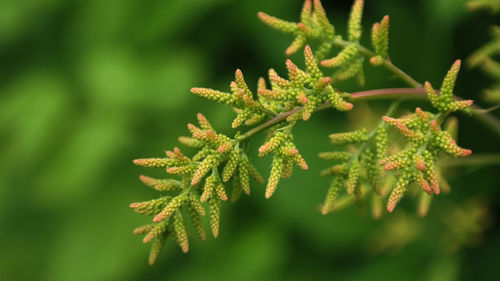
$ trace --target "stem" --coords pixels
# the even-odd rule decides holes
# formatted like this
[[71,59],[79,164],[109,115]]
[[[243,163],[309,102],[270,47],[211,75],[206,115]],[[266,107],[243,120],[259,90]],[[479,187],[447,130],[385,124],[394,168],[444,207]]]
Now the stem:
[[301,108],[302,107],[298,107],[290,111],[282,113],[271,119],[251,129],[245,133],[237,137],[238,140],[241,141],[245,140],[260,132],[269,128],[286,120],[287,117],[300,110]]
[[[396,75],[404,81],[411,87],[416,88],[422,87],[422,85],[402,70],[396,66],[389,60],[383,60],[383,66]],[[341,39],[334,39],[333,44],[338,46],[345,47],[353,44],[357,44],[359,51],[367,57],[372,57],[377,55],[372,51],[363,46],[356,43],[349,42]]]
[[[356,92],[350,94],[351,101],[355,102],[371,100],[388,100],[386,99],[395,100],[426,100],[427,98],[426,93],[424,88],[391,88],[387,89],[380,89]],[[300,110],[302,107],[298,107],[290,111],[282,113],[271,119],[251,129],[238,137],[238,140],[242,141],[247,139],[260,132],[280,123],[285,121],[287,117]],[[500,120],[490,113],[484,113],[484,110],[478,106],[473,105],[471,111],[472,117],[489,127],[494,132],[496,136],[500,138]],[[315,112],[327,109],[331,107],[331,104],[325,103],[317,108]]]

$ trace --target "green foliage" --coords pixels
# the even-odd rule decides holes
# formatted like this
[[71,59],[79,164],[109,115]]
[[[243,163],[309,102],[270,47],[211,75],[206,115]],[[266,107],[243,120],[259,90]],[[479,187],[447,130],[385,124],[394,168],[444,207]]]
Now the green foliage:
[[[165,169],[167,173],[178,177],[180,180],[170,179],[155,179],[145,176],[140,176],[141,182],[159,191],[173,193],[149,201],[134,203],[130,205],[137,213],[153,216],[153,223],[135,229],[134,234],[147,234],[142,242],[147,243],[153,241],[149,260],[152,265],[167,237],[173,237],[180,246],[183,252],[187,252],[189,248],[188,236],[183,217],[183,213],[189,217],[200,239],[205,241],[205,233],[200,216],[205,216],[205,210],[201,203],[208,201],[211,229],[214,237],[218,237],[219,229],[221,201],[227,201],[228,197],[223,182],[227,182],[232,177],[238,180],[233,187],[233,199],[237,199],[238,193],[242,189],[246,194],[250,194],[249,176],[254,177],[257,181],[262,182],[262,178],[255,168],[249,162],[245,153],[239,146],[239,142],[222,134],[217,134],[203,114],[197,114],[199,127],[192,124],[187,125],[193,137],[180,137],[179,142],[199,150],[192,158],[187,157],[176,147],[171,151],[166,151],[166,158],[147,158],[134,160],[134,164],[139,166]],[[221,175],[218,168],[224,166]]]
[[[489,88],[484,91],[484,98],[491,102],[500,102],[500,62],[494,58],[500,54],[500,26],[492,26],[491,31],[492,39],[474,52],[468,59],[469,66],[473,67],[477,67],[490,76],[496,82]],[[492,13],[496,13],[500,12],[500,0],[475,0],[467,3],[469,8],[473,10],[482,9],[490,10]]]
[[485,9],[490,10],[493,12],[499,12],[500,10],[500,1],[498,0],[472,0],[467,3],[468,7],[473,10],[481,9]]
[[468,62],[471,67],[477,67],[490,76],[495,81],[493,85],[488,89],[484,90],[484,98],[491,102],[500,102],[500,62],[494,57],[500,55],[500,26],[492,26],[492,40],[485,44],[477,50],[469,57]]
[[[362,33],[361,21],[364,1],[355,0],[347,24],[347,42],[335,32],[319,0],[305,0],[299,23],[282,20],[261,12],[257,15],[266,24],[279,31],[296,36],[285,54],[290,55],[304,47],[305,68],[301,69],[290,60],[286,59],[287,77],[283,78],[273,69],[269,70],[269,89],[264,78],[259,78],[256,91],[250,90],[239,68],[227,92],[206,88],[192,88],[191,93],[232,107],[236,115],[230,127],[237,128],[243,125],[253,127],[244,133],[236,132],[233,137],[218,134],[202,114],[198,114],[199,127],[188,123],[192,137],[179,137],[180,142],[197,150],[193,157],[187,157],[177,148],[167,152],[167,158],[134,159],[135,164],[147,167],[162,168],[179,179],[157,179],[141,176],[142,182],[169,195],[155,199],[130,205],[139,213],[153,216],[153,223],[136,229],[136,234],[146,234],[143,242],[153,242],[149,263],[154,262],[166,238],[171,236],[186,253],[189,246],[185,218],[189,216],[200,239],[205,240],[205,233],[200,217],[207,213],[202,203],[207,202],[212,235],[217,238],[219,232],[221,201],[228,200],[225,183],[232,179],[231,201],[236,201],[242,193],[250,194],[250,175],[258,182],[264,181],[250,160],[249,143],[253,136],[263,130],[267,133],[264,142],[257,151],[260,157],[273,153],[265,195],[269,199],[275,192],[279,182],[292,176],[294,164],[305,171],[309,167],[295,145],[293,129],[297,122],[309,120],[312,114],[322,109],[333,108],[341,112],[351,110],[356,96],[336,89],[338,82],[350,78],[356,78],[360,85],[365,81],[363,66],[366,56],[373,65],[383,65],[414,87],[421,85],[390,63],[388,52],[389,16],[385,17],[372,27],[372,43],[375,51],[370,51],[359,44]],[[459,158],[472,154],[470,150],[459,147],[453,137],[455,125],[448,126],[449,132],[441,129],[441,125],[450,113],[468,108],[472,100],[457,100],[453,92],[461,61],[457,60],[445,76],[440,91],[435,91],[429,83],[425,82],[425,91],[431,104],[439,112],[435,114],[417,108],[414,113],[398,118],[391,117],[396,113],[399,102],[393,102],[386,115],[369,131],[363,128],[354,131],[330,134],[330,139],[333,145],[347,145],[346,151],[322,152],[319,156],[324,159],[336,161],[335,165],[323,171],[322,176],[334,176],[320,211],[324,214],[344,208],[355,202],[370,201],[372,215],[376,218],[382,217],[384,201],[388,212],[392,212],[397,204],[414,184],[420,186],[417,196],[419,201],[418,213],[423,217],[428,211],[432,195],[440,194],[440,184],[447,186],[441,178],[437,162],[442,152]],[[389,136],[388,125],[397,129],[406,140],[401,149]],[[326,60],[334,45],[342,48],[336,55]],[[319,41],[319,47],[314,53],[310,47],[311,41]],[[320,67],[335,70],[327,75]],[[387,154],[390,146],[392,153]]]

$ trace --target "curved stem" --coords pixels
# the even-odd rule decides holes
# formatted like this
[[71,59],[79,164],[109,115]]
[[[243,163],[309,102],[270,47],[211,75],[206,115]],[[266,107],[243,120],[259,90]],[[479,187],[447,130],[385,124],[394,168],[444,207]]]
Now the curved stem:
[[[427,98],[426,93],[424,88],[389,88],[387,89],[380,89],[356,92],[350,94],[350,100],[354,102],[374,100],[426,100]],[[260,124],[241,135],[237,139],[241,141],[245,140],[258,133],[280,123],[285,121],[287,117],[302,109],[299,107],[295,108],[295,109],[282,113],[271,119],[265,122]],[[472,107],[471,113],[474,118],[487,126],[500,138],[500,120],[490,113],[484,113],[484,110],[478,106],[474,105]],[[316,108],[316,112],[330,108],[332,104],[326,103]]]
[[[395,74],[404,81],[410,86],[416,88],[422,87],[422,86],[419,82],[412,78],[412,77],[396,66],[389,60],[384,60],[383,62],[383,66]],[[357,44],[358,48],[359,51],[363,54],[368,57],[372,57],[377,55],[372,51],[365,47],[359,44]],[[333,44],[338,46],[345,47],[356,43],[349,42],[341,39],[334,39]]]

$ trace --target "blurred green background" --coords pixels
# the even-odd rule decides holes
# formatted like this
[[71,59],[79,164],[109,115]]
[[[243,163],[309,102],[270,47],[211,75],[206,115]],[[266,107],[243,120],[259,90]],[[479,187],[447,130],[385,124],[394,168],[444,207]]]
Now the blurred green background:
[[[499,167],[467,167],[450,170],[448,178],[454,192],[435,198],[427,219],[416,218],[414,202],[406,199],[394,214],[375,221],[364,208],[352,208],[325,216],[319,214],[317,207],[324,198],[329,179],[319,178],[319,171],[330,164],[316,159],[317,152],[330,149],[327,134],[347,128],[348,117],[332,111],[319,113],[309,123],[297,125],[296,142],[311,166],[308,172],[297,171],[291,179],[282,183],[272,199],[264,200],[264,186],[254,186],[251,198],[244,197],[236,204],[223,203],[221,235],[202,244],[193,237],[190,253],[184,255],[171,240],[154,267],[147,266],[148,246],[131,234],[133,228],[147,222],[151,218],[137,215],[128,207],[129,203],[153,198],[157,194],[137,181],[138,174],[152,172],[133,166],[130,160],[142,157],[155,157],[177,145],[176,136],[187,134],[186,123],[194,121],[196,112],[203,112],[221,132],[231,133],[229,122],[233,114],[229,108],[206,101],[189,93],[189,87],[200,86],[227,89],[236,68],[242,68],[248,81],[255,81],[271,67],[284,72],[284,50],[292,39],[263,26],[255,15],[260,10],[290,20],[297,20],[303,1],[279,0],[107,0],[66,1],[62,0],[0,0],[0,280],[48,280],[52,281],[109,280],[481,280],[493,280],[500,275],[500,226],[495,217],[500,208]],[[391,59],[420,81],[428,80],[437,86],[451,63],[458,58],[464,58],[489,39],[488,28],[500,19],[485,12],[470,13],[465,9],[463,0],[432,0],[414,1],[379,0],[366,2],[364,43],[368,42],[370,24],[387,14],[391,16]],[[476,122],[460,116],[460,144],[478,153],[499,152],[499,139]],[[463,69],[459,78],[456,94],[480,101],[480,91],[492,82],[478,70]],[[337,30],[343,33],[351,1],[324,0],[324,5]],[[405,86],[384,71],[366,65],[368,76],[366,88]],[[270,158],[253,159],[266,177]],[[380,114],[386,104],[375,102],[370,105]],[[360,90],[356,85],[345,83],[343,90]]]

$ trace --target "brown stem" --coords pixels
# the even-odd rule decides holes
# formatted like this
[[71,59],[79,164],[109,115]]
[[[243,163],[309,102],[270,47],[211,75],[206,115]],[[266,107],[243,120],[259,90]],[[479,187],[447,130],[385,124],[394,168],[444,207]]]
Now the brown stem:
[[[428,99],[424,88],[420,87],[421,88],[394,88],[370,90],[351,93],[349,96],[352,102],[375,100],[423,100]],[[237,138],[242,141],[247,139],[254,135],[275,125],[285,121],[287,117],[300,110],[302,107],[298,107],[290,111],[282,113],[271,119],[251,129]],[[490,113],[486,113],[482,108],[474,104],[472,107],[471,113],[474,118],[487,126],[500,138],[500,120]],[[317,108],[316,111],[320,111],[331,107],[330,103],[325,103]],[[456,97],[459,101],[462,98]]]

